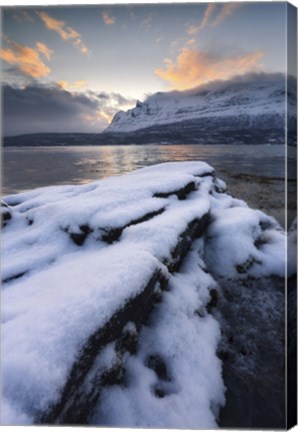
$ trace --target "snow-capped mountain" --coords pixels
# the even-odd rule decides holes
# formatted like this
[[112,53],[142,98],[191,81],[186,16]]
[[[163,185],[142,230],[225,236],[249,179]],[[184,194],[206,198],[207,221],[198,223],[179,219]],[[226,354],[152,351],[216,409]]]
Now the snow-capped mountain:
[[[136,107],[125,112],[121,111],[116,114],[104,134],[123,134],[137,142],[144,140],[150,142],[160,142],[165,141],[191,143],[227,143],[235,141],[250,143],[279,143],[284,142],[285,125],[285,109],[288,102],[288,111],[291,117],[291,108],[295,107],[296,99],[295,80],[290,78],[287,82],[287,91],[285,76],[281,74],[251,74],[241,77],[237,77],[227,81],[219,81],[204,85],[194,89],[181,92],[175,91],[163,93],[157,93],[150,96],[143,102],[138,101]],[[294,125],[296,121],[289,121]]]

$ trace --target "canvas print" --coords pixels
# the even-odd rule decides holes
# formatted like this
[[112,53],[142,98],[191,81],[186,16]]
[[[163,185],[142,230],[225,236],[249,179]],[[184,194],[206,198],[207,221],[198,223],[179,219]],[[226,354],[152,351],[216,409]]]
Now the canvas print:
[[297,406],[296,301],[297,63],[297,9],[288,2],[115,4],[1,7],[2,188],[1,299],[1,425],[76,425],[104,427],[203,429],[286,429],[296,424]]

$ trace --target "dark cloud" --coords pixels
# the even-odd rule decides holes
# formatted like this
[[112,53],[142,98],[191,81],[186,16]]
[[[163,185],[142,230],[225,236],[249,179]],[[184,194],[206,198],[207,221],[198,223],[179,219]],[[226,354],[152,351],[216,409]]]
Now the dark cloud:
[[71,93],[54,84],[50,86],[43,86],[32,83],[22,88],[17,88],[7,84],[2,87],[3,115],[3,129],[4,136],[41,132],[99,132],[108,125],[108,119],[112,117],[120,108],[127,99],[123,98],[119,95],[103,93],[99,95],[90,91],[86,93]]
[[119,106],[127,106],[127,105],[132,103],[136,101],[135,100],[130,98],[126,98],[124,97],[120,94],[116,93],[112,93],[111,96],[116,102]]
[[89,92],[90,96],[95,96],[102,101],[103,104],[112,105],[116,105],[120,107],[123,106],[131,105],[135,104],[136,100],[133,98],[124,97],[124,96],[118,93],[113,92],[111,93],[103,92],[97,93]]
[[7,66],[1,70],[1,80],[4,85],[9,85],[19,87],[23,87],[29,85],[34,85],[38,83],[39,82],[35,79],[24,74],[19,68],[12,66]]
[[106,92],[102,92],[98,94],[97,93],[97,97],[100,99],[105,100],[109,100],[109,96]]

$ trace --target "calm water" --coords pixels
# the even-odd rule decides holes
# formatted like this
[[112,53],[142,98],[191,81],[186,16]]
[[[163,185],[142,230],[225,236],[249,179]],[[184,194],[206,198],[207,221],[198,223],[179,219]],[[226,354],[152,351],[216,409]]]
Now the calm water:
[[201,160],[207,162],[217,170],[217,175],[225,180],[228,174],[250,174],[283,179],[284,173],[284,146],[274,145],[262,145],[258,146],[238,145],[146,145],[140,146],[130,145],[132,146],[72,147],[37,147],[4,148],[2,154],[2,165],[3,169],[2,182],[2,194],[7,195],[43,186],[63,184],[81,184],[114,175],[119,175],[143,167],[162,162],[173,161]]

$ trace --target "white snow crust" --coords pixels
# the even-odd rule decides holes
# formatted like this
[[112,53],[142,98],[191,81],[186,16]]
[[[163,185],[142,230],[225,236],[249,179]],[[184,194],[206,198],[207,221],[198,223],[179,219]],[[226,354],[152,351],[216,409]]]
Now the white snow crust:
[[[150,324],[141,330],[138,353],[126,359],[128,382],[127,387],[113,386],[103,390],[101,401],[92,417],[92,423],[116,426],[147,427],[215,428],[219,407],[224,404],[224,386],[221,375],[221,363],[216,354],[220,333],[219,324],[206,309],[211,290],[216,284],[211,274],[221,277],[240,278],[243,274],[255,277],[276,275],[281,277],[285,275],[286,235],[274,219],[257,210],[250,209],[244,202],[224,193],[225,184],[214,177],[214,169],[204,162],[174,162],[145,168],[120,177],[110,178],[82,186],[67,186],[49,187],[3,198],[13,217],[3,229],[2,242],[2,323],[1,357],[3,394],[1,416],[2,424],[33,424],[37,414],[46,411],[59,396],[66,382],[72,366],[87,339],[99,328],[104,325],[119,308],[143,289],[157,269],[169,277],[169,289],[150,317]],[[211,221],[205,234],[194,243],[179,273],[170,274],[164,264],[190,222],[209,213]],[[164,359],[168,369],[168,379],[160,379],[146,363],[150,355],[157,355]],[[118,240],[111,244],[105,242],[101,234],[120,227],[122,232]],[[89,226],[89,231],[82,246],[75,243],[70,237],[70,233],[82,233],[82,226]],[[192,182],[197,186],[184,200],[179,200],[174,193]],[[105,364],[113,359],[113,350],[110,346],[105,355]],[[138,224],[138,219],[153,211],[158,213]],[[165,397],[156,397],[155,391],[159,386]],[[157,193],[172,193],[158,198]]]

